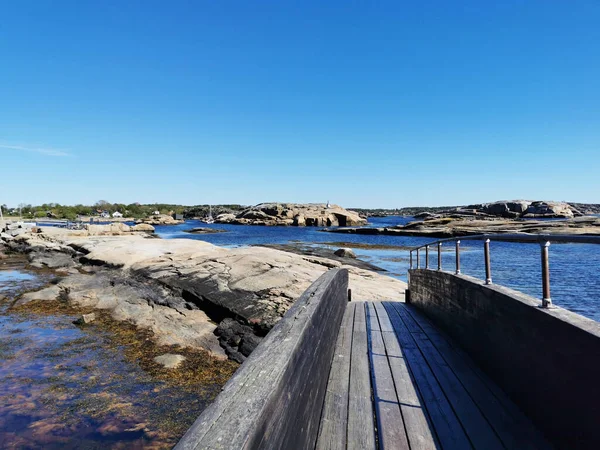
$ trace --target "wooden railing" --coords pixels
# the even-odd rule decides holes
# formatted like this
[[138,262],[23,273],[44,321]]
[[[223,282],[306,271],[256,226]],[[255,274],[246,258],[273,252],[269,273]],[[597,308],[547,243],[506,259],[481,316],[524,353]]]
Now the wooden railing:
[[337,336],[348,299],[348,273],[346,269],[335,269],[326,273],[311,285],[263,340],[224,387],[222,392],[195,422],[175,448],[179,450],[222,449],[295,449],[314,448],[319,430],[319,423]]

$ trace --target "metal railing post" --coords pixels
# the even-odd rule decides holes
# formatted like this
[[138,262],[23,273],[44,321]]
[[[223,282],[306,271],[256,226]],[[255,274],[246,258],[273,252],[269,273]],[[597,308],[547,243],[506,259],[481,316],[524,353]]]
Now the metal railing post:
[[442,243],[440,242],[439,241],[437,245],[437,249],[438,265],[437,270],[440,271],[442,270],[442,258],[441,251]]
[[425,269],[429,269],[429,245],[428,245],[424,247],[426,251],[425,254]]
[[460,263],[460,240],[457,240],[455,244],[456,246],[455,254],[456,262],[456,272],[454,272],[458,275],[461,274]]
[[488,285],[492,284],[491,271],[490,250],[490,239],[486,239],[484,245],[485,267],[486,277],[485,284]]
[[420,269],[420,249],[417,249],[416,252],[416,257],[417,261],[416,266],[417,269]]
[[411,270],[413,267],[413,254],[412,249],[410,252],[409,267]]
[[550,242],[546,241],[545,243],[541,243],[541,252],[542,274],[543,295],[542,302],[542,307],[547,308],[551,306],[552,302],[550,292],[550,285],[549,262],[549,250]]

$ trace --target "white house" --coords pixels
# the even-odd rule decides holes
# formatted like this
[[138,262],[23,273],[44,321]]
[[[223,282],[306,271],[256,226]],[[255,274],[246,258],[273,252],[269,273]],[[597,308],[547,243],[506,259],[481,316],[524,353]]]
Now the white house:
[[157,210],[153,212],[153,215],[160,215],[160,211]]
[[113,219],[114,218],[122,218],[123,216],[123,214],[117,211],[112,214]]

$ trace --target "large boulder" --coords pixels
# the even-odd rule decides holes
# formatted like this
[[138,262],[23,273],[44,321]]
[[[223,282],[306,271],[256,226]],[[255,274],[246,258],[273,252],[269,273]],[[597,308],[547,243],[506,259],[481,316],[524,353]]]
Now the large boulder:
[[236,215],[231,213],[223,213],[225,214],[220,214],[216,217],[215,222],[218,223],[230,223],[236,220]]
[[482,205],[477,211],[483,212],[490,215],[508,218],[513,218],[520,217],[532,203],[528,201],[517,200],[515,201],[500,201]]
[[155,229],[152,225],[144,223],[140,223],[131,227],[131,231],[136,232],[153,232],[156,230]]
[[119,222],[120,223],[113,223],[106,225],[86,225],[84,227],[87,231],[89,236],[112,235],[119,235],[126,234],[131,232],[131,228],[127,225]]
[[574,213],[569,204],[562,202],[553,202],[537,201],[531,203],[525,212],[524,217],[529,218],[574,218]]

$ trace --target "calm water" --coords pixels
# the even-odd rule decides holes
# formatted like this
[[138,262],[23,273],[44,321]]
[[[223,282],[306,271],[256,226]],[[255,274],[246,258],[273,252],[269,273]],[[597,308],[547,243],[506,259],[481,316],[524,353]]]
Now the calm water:
[[0,266],[0,449],[114,449],[171,448],[216,394],[221,385],[201,385],[179,386],[164,382],[143,370],[137,362],[126,357],[124,349],[113,344],[109,334],[94,326],[81,328],[72,324],[75,316],[60,314],[38,314],[25,311],[15,312],[8,309],[12,299],[24,290],[37,288],[46,284],[51,276]]
[[[182,238],[203,240],[221,246],[231,247],[261,244],[281,244],[297,242],[309,243],[333,249],[343,246],[363,245],[367,244],[391,248],[364,249],[356,247],[355,251],[358,256],[388,271],[390,275],[406,281],[406,274],[409,264],[409,251],[405,248],[430,242],[435,239],[403,236],[372,236],[325,233],[314,227],[271,227],[215,224],[209,225],[196,221],[189,221],[181,225],[156,227],[157,234],[164,238]],[[553,244],[550,248],[552,299],[555,304],[600,322],[600,245],[586,244]],[[540,249],[538,244],[491,242],[492,276],[494,283],[513,288],[541,299]],[[484,279],[483,256],[483,243],[463,241],[462,246],[461,268],[464,274]],[[370,225],[381,227],[407,223],[412,219],[404,217],[370,218]],[[182,231],[197,226],[202,226],[226,230],[225,234],[192,235]],[[448,247],[443,251],[442,263],[445,269],[454,269],[454,253]],[[437,264],[436,256],[431,255],[431,264]]]

